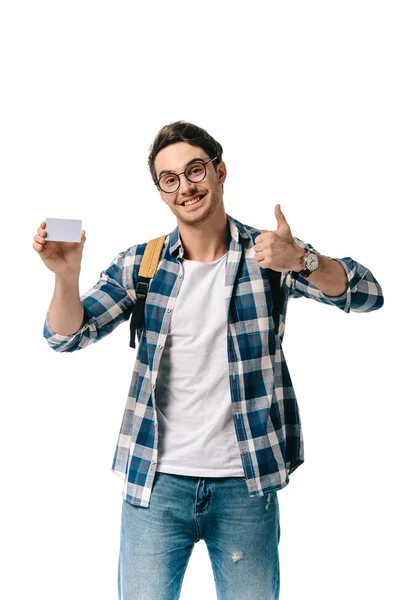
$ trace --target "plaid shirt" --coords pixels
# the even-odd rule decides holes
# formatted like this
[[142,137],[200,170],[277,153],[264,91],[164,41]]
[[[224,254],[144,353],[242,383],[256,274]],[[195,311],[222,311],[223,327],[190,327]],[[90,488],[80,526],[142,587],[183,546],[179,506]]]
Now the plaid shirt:
[[[326,296],[314,285],[294,271],[281,272],[281,285],[283,296],[278,335],[275,334],[268,270],[260,267],[254,256],[255,239],[261,230],[243,224],[227,215],[231,235],[225,267],[225,303],[227,319],[227,356],[233,420],[249,496],[262,496],[286,486],[289,482],[289,476],[304,460],[303,436],[297,401],[282,347],[288,298],[304,296],[345,311],[367,312],[378,309],[383,305],[382,289],[369,270],[349,257],[336,259],[346,270],[349,288],[339,297]],[[123,499],[134,505],[148,508],[157,464],[158,438],[155,404],[155,392],[160,361],[170,325],[171,317],[183,278],[182,258],[183,253],[178,226],[166,237],[157,272],[148,291],[145,313],[145,329],[138,329],[139,343],[129,393],[112,465],[112,471],[124,480]],[[50,347],[59,352],[76,351],[102,339],[130,317],[135,300],[139,269],[146,243],[133,246],[116,256],[108,268],[100,273],[100,278],[96,285],[81,297],[85,316],[77,333],[66,336],[54,333],[46,316],[43,333]],[[312,246],[294,238],[299,246],[314,250]],[[129,342],[129,333],[127,329],[127,346]]]

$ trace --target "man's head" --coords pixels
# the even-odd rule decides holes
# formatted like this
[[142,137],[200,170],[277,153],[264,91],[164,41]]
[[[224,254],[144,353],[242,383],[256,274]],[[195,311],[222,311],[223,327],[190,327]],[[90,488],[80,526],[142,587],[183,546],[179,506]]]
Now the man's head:
[[[154,182],[163,200],[179,220],[188,224],[192,224],[204,221],[217,209],[223,209],[223,184],[226,178],[226,167],[222,159],[222,146],[203,129],[185,121],[178,121],[165,126],[159,131],[150,149],[148,164]],[[195,198],[199,195],[203,198],[196,204],[184,206],[184,202]]]

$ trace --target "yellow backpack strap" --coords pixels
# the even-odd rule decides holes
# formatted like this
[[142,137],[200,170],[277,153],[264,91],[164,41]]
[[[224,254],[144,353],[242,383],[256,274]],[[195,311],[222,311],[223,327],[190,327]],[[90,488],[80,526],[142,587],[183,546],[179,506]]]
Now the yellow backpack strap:
[[166,235],[148,241],[146,246],[139,270],[138,279],[138,283],[136,287],[136,300],[133,308],[130,325],[130,347],[135,349],[135,338],[136,332],[139,327],[143,327],[144,323],[144,315],[146,299],[150,283],[156,272]]
[[[280,286],[281,273],[268,268],[270,284],[273,309],[272,311],[275,328],[275,333],[278,334],[279,329],[280,315],[283,300],[282,293]],[[261,229],[260,232],[263,233],[269,230]]]
[[143,257],[141,263],[139,271],[139,276],[147,278],[153,278],[156,272],[159,260],[165,239],[167,235],[164,235],[157,238],[151,240],[147,243]]

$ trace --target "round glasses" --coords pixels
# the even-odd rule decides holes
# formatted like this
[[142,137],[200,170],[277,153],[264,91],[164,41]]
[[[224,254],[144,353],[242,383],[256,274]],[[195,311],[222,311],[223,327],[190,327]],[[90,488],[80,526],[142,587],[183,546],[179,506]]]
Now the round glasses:
[[179,189],[180,183],[180,176],[184,174],[187,180],[194,183],[202,181],[206,176],[206,165],[210,162],[214,161],[218,157],[214,157],[206,162],[195,162],[188,165],[184,172],[177,174],[172,172],[164,173],[155,184],[165,193],[174,193]]

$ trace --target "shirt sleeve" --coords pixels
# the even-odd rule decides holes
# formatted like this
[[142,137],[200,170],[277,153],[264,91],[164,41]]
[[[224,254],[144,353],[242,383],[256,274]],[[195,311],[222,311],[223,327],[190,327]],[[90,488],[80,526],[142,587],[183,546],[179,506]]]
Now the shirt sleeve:
[[51,328],[47,313],[44,325],[43,334],[51,348],[59,352],[70,352],[82,349],[91,344],[100,340],[111,332],[120,324],[130,318],[136,299],[136,294],[133,276],[133,264],[135,260],[134,246],[126,252],[118,254],[107,269],[102,271],[98,281],[90,290],[80,297],[84,311],[83,321],[78,331],[69,335],[58,334]]
[[[288,296],[293,298],[302,297],[310,298],[326,304],[335,306],[347,313],[351,311],[354,312],[369,312],[381,308],[384,302],[382,288],[370,271],[364,266],[350,257],[343,258],[332,258],[342,265],[347,274],[348,286],[347,290],[340,296],[329,296],[323,293],[318,287],[314,285],[306,278],[293,271],[289,271],[283,275],[283,285],[286,289]],[[302,241],[297,238],[294,238],[297,244],[304,248],[317,252],[311,245]]]

